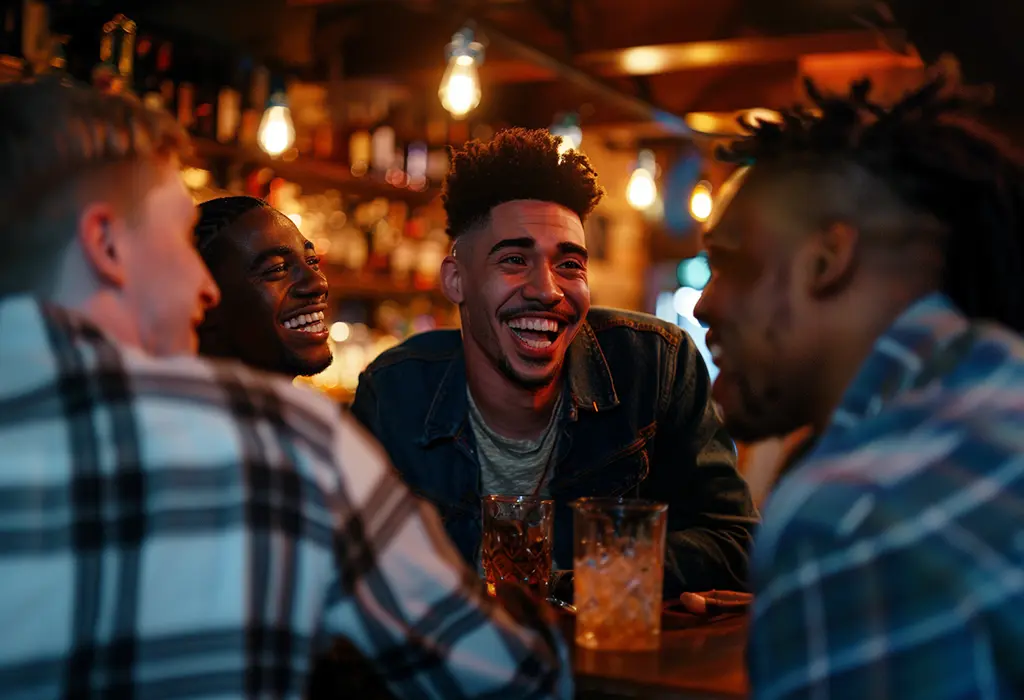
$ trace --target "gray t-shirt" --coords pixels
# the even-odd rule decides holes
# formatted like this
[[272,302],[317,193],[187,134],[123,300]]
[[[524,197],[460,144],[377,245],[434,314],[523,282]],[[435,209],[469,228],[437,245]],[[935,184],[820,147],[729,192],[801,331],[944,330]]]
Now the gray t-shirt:
[[510,439],[498,434],[487,425],[468,389],[470,423],[476,440],[481,471],[481,494],[486,495],[530,495],[536,491],[540,480],[545,480],[539,491],[541,496],[547,496],[547,486],[553,471],[551,464],[561,422],[562,394],[558,397],[547,426],[538,438],[531,440]]

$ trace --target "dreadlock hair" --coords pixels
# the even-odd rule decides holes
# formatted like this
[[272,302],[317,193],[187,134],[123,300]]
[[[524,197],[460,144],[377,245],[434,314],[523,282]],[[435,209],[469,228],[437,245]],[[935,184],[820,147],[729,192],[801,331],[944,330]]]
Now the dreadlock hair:
[[970,103],[962,91],[947,91],[944,78],[936,77],[888,108],[870,101],[871,82],[866,79],[853,84],[847,97],[824,96],[809,79],[805,83],[813,108],[796,108],[783,112],[781,122],[740,123],[749,133],[716,153],[720,160],[747,165],[757,164],[826,170],[838,164],[851,164],[867,172],[892,193],[900,204],[940,225],[937,243],[944,255],[941,289],[968,317],[993,319],[1018,331],[1024,330],[1024,181],[1024,161],[1000,136],[988,131],[965,115]]
[[573,150],[559,156],[558,149],[561,139],[544,129],[534,130],[512,128],[498,132],[491,141],[470,141],[460,150],[449,149],[450,167],[445,179],[442,198],[448,221],[447,234],[454,239],[487,220],[493,208],[506,202],[518,200],[535,200],[559,204],[574,212],[584,221],[603,197],[605,191],[597,182],[597,175],[584,155]]
[[270,204],[259,198],[248,196],[226,196],[212,199],[199,204],[199,219],[194,229],[194,239],[196,247],[209,269],[214,269],[215,247],[211,244],[219,238],[220,234],[229,228],[243,216],[253,210],[260,208],[272,208]]

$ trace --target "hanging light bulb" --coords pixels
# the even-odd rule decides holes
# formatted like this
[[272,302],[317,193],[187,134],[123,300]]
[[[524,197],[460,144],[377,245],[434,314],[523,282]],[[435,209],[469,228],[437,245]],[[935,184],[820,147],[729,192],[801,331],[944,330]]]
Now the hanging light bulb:
[[653,152],[649,150],[644,150],[639,153],[637,166],[629,180],[626,193],[629,204],[637,210],[645,210],[652,206],[657,198],[657,188],[655,180],[656,164]]
[[706,222],[711,215],[713,206],[712,189],[710,183],[706,181],[700,181],[695,187],[690,196],[689,207],[691,215],[697,222]]
[[558,154],[561,156],[571,150],[578,150],[582,141],[582,131],[579,125],[579,117],[574,114],[569,114],[561,117],[549,128],[549,132],[554,135],[562,137],[558,149]]
[[271,96],[268,106],[263,115],[258,129],[257,138],[260,148],[273,157],[279,156],[291,148],[295,141],[295,130],[288,106],[286,97],[283,92],[278,92]]
[[473,31],[467,27],[454,34],[451,42],[446,48],[448,64],[438,92],[443,107],[456,119],[462,119],[480,103],[481,92],[477,68],[483,61],[483,44],[473,41]]

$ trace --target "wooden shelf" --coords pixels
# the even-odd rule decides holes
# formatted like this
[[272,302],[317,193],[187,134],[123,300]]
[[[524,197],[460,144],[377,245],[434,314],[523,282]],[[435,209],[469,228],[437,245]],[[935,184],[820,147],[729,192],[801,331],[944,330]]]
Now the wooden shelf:
[[395,281],[384,274],[374,275],[352,271],[330,264],[325,267],[331,298],[336,301],[348,299],[373,300],[387,300],[403,301],[418,296],[425,296],[436,302],[447,302],[439,288],[420,289],[411,284]]
[[426,205],[441,192],[438,187],[429,187],[420,191],[398,187],[382,181],[371,175],[355,177],[347,167],[337,163],[300,156],[291,161],[280,158],[272,158],[259,149],[227,145],[206,138],[193,138],[194,164],[209,166],[213,161],[224,160],[270,168],[279,176],[298,184],[305,189],[334,188],[346,194],[367,198],[381,197],[405,201],[412,206]]

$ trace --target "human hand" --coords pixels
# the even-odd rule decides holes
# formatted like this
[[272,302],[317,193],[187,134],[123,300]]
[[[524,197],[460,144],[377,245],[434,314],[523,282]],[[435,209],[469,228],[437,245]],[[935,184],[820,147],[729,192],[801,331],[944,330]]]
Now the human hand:
[[682,593],[679,600],[686,611],[696,615],[711,617],[726,614],[736,614],[745,612],[752,603],[753,596],[748,593],[729,591],[716,591],[712,590],[698,593]]

